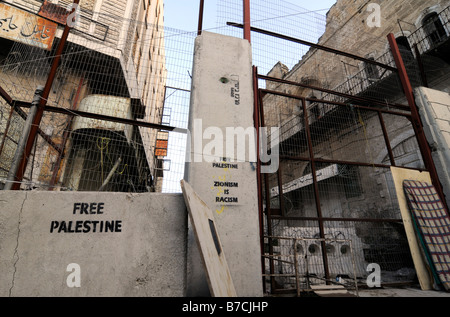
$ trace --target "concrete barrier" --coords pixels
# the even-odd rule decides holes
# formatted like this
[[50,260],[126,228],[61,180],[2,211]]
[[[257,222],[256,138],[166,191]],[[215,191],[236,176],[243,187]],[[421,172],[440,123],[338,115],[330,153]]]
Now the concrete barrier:
[[0,195],[0,296],[27,296],[31,297],[46,296],[120,296],[124,297],[139,296],[151,296],[180,297],[185,296],[186,280],[187,213],[182,194],[160,194],[156,193],[136,194],[119,193],[2,191]]

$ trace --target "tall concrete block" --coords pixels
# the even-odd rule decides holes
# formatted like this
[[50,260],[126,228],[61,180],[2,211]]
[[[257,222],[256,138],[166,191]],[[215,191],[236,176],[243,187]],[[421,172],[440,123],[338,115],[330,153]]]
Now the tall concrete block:
[[[212,210],[234,284],[238,296],[262,296],[261,255],[260,248],[256,164],[255,160],[256,146],[254,141],[253,100],[252,65],[251,45],[247,40],[204,32],[196,38],[194,58],[189,121],[190,140],[188,144],[185,180],[189,183],[198,195]],[[188,250],[188,296],[205,296],[205,274],[193,236],[191,231]]]
[[1,191],[0,196],[0,296],[22,297],[57,296],[85,297],[102,296],[138,297],[142,296],[157,297],[184,297],[186,289],[186,258],[187,216],[184,200],[181,194],[158,194],[154,193],[140,194],[77,192],[43,192]]

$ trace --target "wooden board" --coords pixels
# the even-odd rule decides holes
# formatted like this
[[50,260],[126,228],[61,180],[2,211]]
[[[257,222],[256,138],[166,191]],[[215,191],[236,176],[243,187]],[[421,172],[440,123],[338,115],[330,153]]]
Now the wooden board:
[[203,263],[205,267],[207,279],[210,291],[213,297],[235,297],[237,296],[225,256],[215,224],[213,214],[211,210],[200,198],[186,181],[181,180],[181,186],[183,194],[195,235],[200,251]]
[[418,278],[422,290],[433,290],[433,279],[431,271],[424,257],[415,231],[413,222],[403,188],[403,180],[416,180],[431,183],[429,172],[422,172],[414,170],[391,167],[391,170],[395,186],[398,201],[405,229],[412,257]]

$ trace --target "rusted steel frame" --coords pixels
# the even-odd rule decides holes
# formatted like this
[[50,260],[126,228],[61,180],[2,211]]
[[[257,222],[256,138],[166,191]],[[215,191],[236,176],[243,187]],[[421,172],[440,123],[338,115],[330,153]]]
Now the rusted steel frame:
[[[28,162],[28,158],[32,150],[36,137],[38,129],[42,119],[43,115],[50,93],[61,59],[62,54],[69,34],[72,27],[67,23],[64,28],[64,30],[54,56],[50,70],[38,107],[36,115],[33,121],[28,139],[25,148],[24,152],[20,161],[18,170],[15,177],[15,182],[12,187],[12,190],[19,190]],[[74,0],[72,4],[78,5],[81,0]],[[72,13],[76,10],[75,5],[71,12]]]
[[[71,131],[70,131],[74,116],[75,115],[70,115],[63,134],[62,142],[60,146],[60,152],[55,163],[53,172],[52,177],[49,184],[48,190],[53,190],[54,185],[55,185],[62,160],[65,154],[65,147]],[[72,105],[71,110],[77,109],[77,105],[79,100],[82,86],[84,82],[84,75],[80,80],[74,100]]]
[[204,0],[200,0],[199,11],[198,26],[198,30],[197,35],[201,35],[203,29],[203,25],[204,7]]
[[283,84],[291,85],[309,89],[316,90],[352,100],[356,102],[370,103],[377,106],[395,108],[402,110],[410,111],[410,108],[407,106],[399,104],[395,104],[383,102],[369,98],[350,95],[349,94],[337,92],[332,90],[310,85],[306,84],[299,83],[277,78],[267,76],[263,75],[258,75],[258,78],[261,79],[276,82]]
[[[45,110],[46,112],[59,113],[67,115],[73,115],[82,117],[86,118],[95,119],[114,122],[121,123],[129,125],[138,126],[146,128],[160,129],[170,131],[176,130],[181,133],[185,132],[185,129],[182,129],[170,126],[152,123],[122,118],[110,116],[77,110],[73,110],[57,107],[50,106],[46,106]],[[22,103],[21,106],[24,107],[30,107],[30,104]]]
[[416,103],[412,87],[397,43],[394,34],[390,33],[388,39],[395,62],[399,71],[399,75],[407,101],[411,109],[411,122],[416,135],[419,146],[426,169],[429,171],[432,182],[440,198],[448,213],[449,211],[443,190],[431,152],[431,150],[425,135],[422,123]]
[[[320,203],[320,199],[316,169],[311,133],[309,128],[309,124],[308,115],[305,98],[301,98],[301,101],[303,110],[305,129],[307,137],[309,152],[311,169],[313,181],[314,193],[319,226],[319,231],[321,239],[325,239],[325,232],[324,228],[322,212]],[[325,242],[323,240],[321,243],[322,247],[322,251],[323,263],[325,273],[325,277],[328,281],[330,279],[330,275],[327,255]]]
[[279,191],[279,196],[278,194],[279,199],[281,214],[284,215],[285,215],[285,204],[283,190],[282,170],[282,165],[280,161],[280,163],[277,172],[277,179]]
[[[264,176],[265,198],[266,206],[267,228],[268,236],[272,236],[273,231],[272,226],[272,216],[270,198],[268,174],[266,173]],[[260,89],[258,89],[258,99],[260,123],[260,127],[266,127],[265,123],[264,112],[264,107],[263,103],[262,94],[260,93]],[[274,250],[273,249],[273,242],[272,238],[268,238],[268,245],[269,251],[268,249],[269,254],[273,254]],[[269,262],[269,266],[270,274],[274,274],[274,261],[272,258]],[[276,282],[273,276],[270,279],[271,286],[271,290],[276,290]],[[265,262],[263,257],[264,269],[265,273]],[[265,283],[263,283],[263,284],[265,288]]]
[[320,219],[325,222],[339,222],[343,221],[348,222],[357,222],[380,223],[387,223],[385,222],[394,223],[403,223],[403,219],[391,219],[385,218],[387,219],[377,218],[333,218],[325,217],[321,218],[313,217],[305,217],[287,216],[289,217],[278,216],[274,215],[273,218],[275,219],[282,220],[286,220],[309,221],[319,221]]
[[382,129],[383,135],[390,160],[392,166],[396,166],[395,160],[392,149],[388,134],[386,128],[384,120],[383,115],[380,110],[379,112],[378,110],[378,115],[380,124]]
[[[11,106],[17,113],[20,116],[26,121],[27,115],[20,107],[26,106],[25,107],[29,108],[31,107],[31,103],[26,103],[20,102],[13,100]],[[58,144],[54,143],[52,139],[39,128],[38,127],[37,133],[53,148],[60,153],[60,149]]]
[[[397,69],[388,65],[356,55],[321,45],[299,39],[277,33],[253,27],[250,27],[250,30],[254,32],[274,37],[308,46],[335,54],[343,56],[362,61],[366,63],[375,65],[394,72],[397,72]],[[232,22],[227,22],[227,25],[241,28],[245,27],[241,24]]]
[[[256,162],[257,189],[258,207],[259,226],[260,234],[260,241],[261,255],[265,254],[264,253],[264,233],[263,224],[264,226],[263,217],[262,189],[261,176],[261,172],[260,149],[260,137],[259,130],[260,126],[259,105],[259,97],[257,73],[257,69],[254,65],[252,68],[253,92],[254,101],[253,105],[254,115],[254,125],[256,132],[256,151],[257,155]],[[261,258],[261,266],[262,274],[265,274],[264,270],[265,266],[264,258]]]
[[[314,161],[322,163],[327,163],[345,165],[349,165],[363,167],[373,167],[390,169],[391,165],[380,164],[372,163],[359,162],[340,160],[329,159],[315,158]],[[282,160],[306,161],[310,161],[310,159],[308,158],[297,156],[285,156],[281,155],[280,158]],[[404,169],[419,171],[423,172],[428,170],[424,169],[409,167],[404,167],[402,166],[403,170]]]
[[294,99],[300,100],[304,98],[306,101],[310,101],[320,103],[334,105],[350,107],[351,106],[359,109],[371,111],[380,111],[384,113],[401,116],[410,118],[412,114],[408,113],[404,113],[396,111],[390,110],[380,109],[367,106],[364,106],[356,104],[351,104],[345,103],[326,100],[313,98],[305,98],[301,96],[294,95],[273,90],[261,89],[261,92],[265,94],[271,94]]
[[0,86],[0,96],[10,105],[12,105],[13,101],[13,100],[5,90]]
[[243,0],[243,37],[251,43],[251,23],[250,4],[250,0]]

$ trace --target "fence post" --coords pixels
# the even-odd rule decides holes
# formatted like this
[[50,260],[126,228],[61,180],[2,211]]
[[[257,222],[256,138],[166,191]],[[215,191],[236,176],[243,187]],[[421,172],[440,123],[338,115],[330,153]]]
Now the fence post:
[[413,128],[415,132],[424,163],[427,170],[429,171],[432,182],[444,205],[448,208],[443,190],[432,156],[430,147],[426,138],[420,116],[416,104],[412,86],[409,79],[399,48],[394,35],[391,32],[388,36],[389,44],[396,64],[403,89],[411,111],[411,119]]
[[244,22],[243,20],[244,28],[244,39],[249,40],[247,41],[251,42],[251,29],[250,10],[250,0],[242,0],[244,1],[243,6],[243,12],[244,18],[243,16]]
[[204,4],[204,0],[200,0],[199,14],[198,27],[198,31],[197,35],[201,35],[203,27],[203,18]]
[[[23,154],[18,159],[18,166],[15,177],[16,182],[12,184],[12,190],[20,190],[20,182],[22,181],[28,162],[28,158],[32,150],[37,134],[39,127],[50,93],[60,62],[63,51],[69,34],[72,27],[69,23],[66,23],[65,27],[52,62],[51,68],[38,105],[35,117],[34,117],[29,135],[25,147]],[[81,0],[74,0],[72,4],[78,5]],[[75,5],[72,10],[72,14],[76,9]]]

